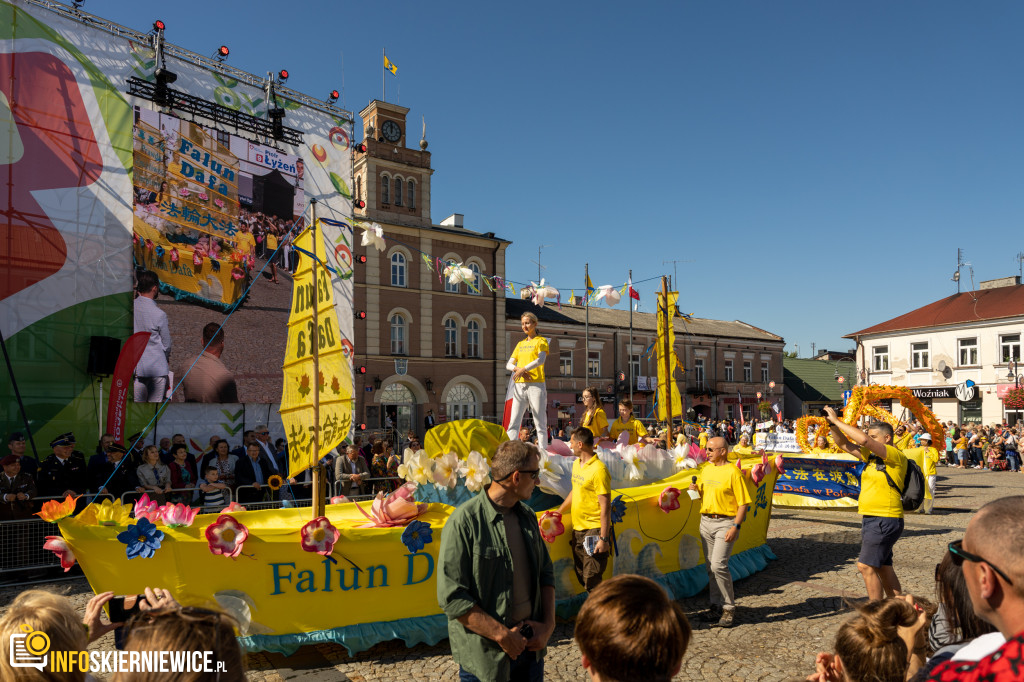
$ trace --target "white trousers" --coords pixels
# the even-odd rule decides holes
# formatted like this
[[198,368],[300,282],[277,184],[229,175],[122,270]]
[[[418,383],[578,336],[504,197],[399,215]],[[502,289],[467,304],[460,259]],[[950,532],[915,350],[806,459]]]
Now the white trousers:
[[930,475],[926,477],[927,493],[922,505],[922,512],[926,514],[931,514],[933,508],[936,486],[936,475]]
[[542,450],[546,452],[547,444],[546,384],[537,382],[520,382],[514,384],[512,409],[507,433],[511,440],[516,440],[528,403],[537,431],[538,444]]

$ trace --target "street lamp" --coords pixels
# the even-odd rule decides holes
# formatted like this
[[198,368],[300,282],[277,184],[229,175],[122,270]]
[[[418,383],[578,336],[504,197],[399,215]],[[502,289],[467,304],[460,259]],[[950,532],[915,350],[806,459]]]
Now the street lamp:
[[1022,377],[1023,376],[1017,373],[1018,365],[1017,361],[1011,360],[1009,363],[1009,371],[1007,377],[1007,381],[1013,380],[1015,384],[1015,389],[1019,389]]

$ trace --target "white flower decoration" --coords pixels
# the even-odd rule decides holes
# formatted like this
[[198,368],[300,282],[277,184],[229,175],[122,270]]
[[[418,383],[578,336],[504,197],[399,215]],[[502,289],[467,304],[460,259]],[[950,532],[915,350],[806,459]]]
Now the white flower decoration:
[[467,267],[463,267],[462,262],[455,264],[450,264],[444,269],[443,274],[447,277],[450,284],[455,285],[463,283],[473,283],[475,278],[473,270]]
[[434,460],[433,479],[435,486],[439,489],[447,488],[454,489],[457,484],[459,475],[463,464],[456,453],[452,452],[439,456]]
[[397,469],[399,476],[410,482],[420,485],[424,485],[429,484],[432,480],[432,472],[434,465],[433,461],[423,449],[413,454],[410,448],[405,450],[406,459]]
[[595,296],[595,301],[605,299],[609,306],[614,306],[620,302],[621,298],[620,292],[610,285],[603,285],[598,287]]
[[634,446],[629,446],[621,456],[626,466],[627,479],[633,481],[638,481],[643,479],[646,474],[646,463],[639,458],[637,450]]
[[466,480],[465,483],[468,490],[472,492],[478,492],[490,479],[489,473],[490,469],[489,465],[485,458],[478,452],[474,450],[470,452],[463,466],[462,470]]
[[361,246],[372,246],[380,252],[384,251],[385,245],[383,229],[380,224],[375,222],[368,226],[364,226],[364,230],[361,241]]
[[544,279],[542,278],[539,284],[531,282],[531,297],[534,304],[539,306],[543,306],[546,299],[558,299],[560,294],[558,290],[546,284]]

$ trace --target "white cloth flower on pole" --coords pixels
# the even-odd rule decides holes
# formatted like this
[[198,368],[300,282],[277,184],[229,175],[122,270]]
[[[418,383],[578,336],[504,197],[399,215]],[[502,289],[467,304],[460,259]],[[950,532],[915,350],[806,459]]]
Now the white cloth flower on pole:
[[620,292],[610,285],[603,285],[598,287],[594,299],[596,301],[603,299],[606,301],[609,306],[615,306],[620,302],[621,298]]
[[545,279],[542,278],[539,284],[531,281],[532,295],[532,300],[535,305],[543,306],[545,299],[559,299],[560,294],[558,290],[546,284]]
[[380,224],[375,222],[368,226],[364,226],[364,230],[361,241],[361,246],[373,246],[379,252],[385,251],[385,243],[383,229]]

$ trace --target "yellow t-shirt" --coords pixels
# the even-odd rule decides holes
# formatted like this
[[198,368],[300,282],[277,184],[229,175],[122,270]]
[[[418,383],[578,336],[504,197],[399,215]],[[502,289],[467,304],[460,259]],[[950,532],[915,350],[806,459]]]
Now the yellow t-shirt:
[[702,493],[701,513],[735,516],[740,506],[751,504],[751,497],[743,473],[733,464],[726,463],[718,466],[708,463],[701,470],[698,480],[697,485]]
[[572,466],[571,517],[573,529],[578,530],[601,528],[600,508],[598,496],[603,495],[609,495],[610,505],[610,475],[605,465],[595,454],[584,465],[579,458],[575,459]]
[[[885,464],[886,471],[899,490],[890,486],[884,472],[877,470],[878,459],[874,457],[866,463],[861,478],[858,511],[861,515],[897,518],[904,518],[901,492],[908,465],[906,456],[899,450],[891,445],[887,445]],[[873,453],[863,446],[860,454],[866,459]]]
[[611,440],[616,441],[622,432],[629,432],[629,438],[628,444],[635,444],[639,442],[639,439],[648,435],[647,430],[639,420],[634,418],[624,424],[618,417],[609,425],[609,436]]
[[[523,367],[537,360],[541,352],[548,353],[549,347],[547,340],[538,334],[532,339],[527,338],[520,341],[516,346],[512,355],[517,367]],[[516,383],[545,383],[544,363],[527,372],[519,379]]]
[[733,455],[732,460],[743,457],[748,457],[752,455],[752,448],[748,446],[737,445],[733,447],[729,455]]
[[272,233],[268,233],[266,237],[266,248],[270,251],[275,251],[278,247],[278,239],[276,235]]
[[609,425],[604,409],[599,404],[592,415],[584,415],[580,425],[590,430],[593,434],[595,438],[602,437],[603,432],[608,429]]
[[929,446],[927,447],[912,448],[904,451],[905,456],[919,462],[924,476],[937,476],[937,464],[940,458],[940,454],[936,448]]
[[251,233],[239,231],[235,236],[238,249],[243,256],[247,256],[254,252],[255,244],[255,239]]
[[709,438],[707,432],[701,432],[699,436],[698,442],[700,449],[705,450]]
[[901,451],[907,449],[912,441],[913,437],[913,433],[908,429],[903,435],[898,437],[892,445]]

